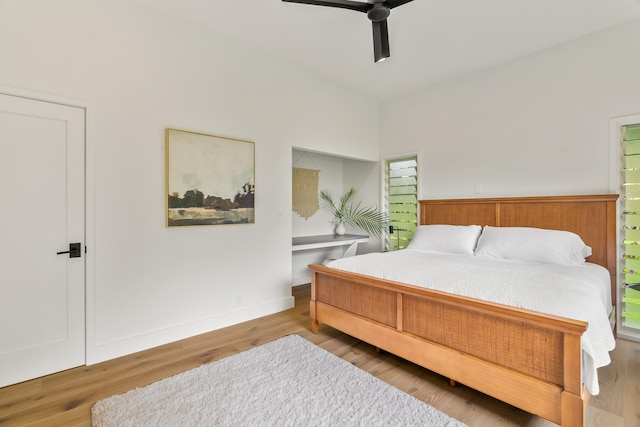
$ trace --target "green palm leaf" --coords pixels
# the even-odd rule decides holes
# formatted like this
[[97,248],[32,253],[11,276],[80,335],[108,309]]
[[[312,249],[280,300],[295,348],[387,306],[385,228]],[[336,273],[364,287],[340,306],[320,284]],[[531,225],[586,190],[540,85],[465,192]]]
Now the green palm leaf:
[[356,193],[355,187],[351,189],[341,196],[337,203],[333,196],[329,191],[323,190],[320,193],[321,204],[323,208],[333,215],[335,223],[342,222],[360,229],[375,237],[381,237],[383,233],[390,221],[390,219],[386,213],[380,212],[375,206],[362,206],[360,202],[355,203],[350,200]]

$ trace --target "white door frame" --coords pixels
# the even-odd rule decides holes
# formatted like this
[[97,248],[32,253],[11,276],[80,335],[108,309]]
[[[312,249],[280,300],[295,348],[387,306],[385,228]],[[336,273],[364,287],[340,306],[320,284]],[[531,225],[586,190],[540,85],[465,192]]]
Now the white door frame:
[[85,264],[85,365],[91,364],[91,349],[95,347],[95,315],[95,248],[95,214],[94,207],[95,203],[94,192],[95,185],[94,144],[93,132],[94,126],[94,104],[88,101],[75,99],[39,92],[0,85],[0,94],[10,95],[85,109],[85,240],[84,244],[86,252],[84,256]]

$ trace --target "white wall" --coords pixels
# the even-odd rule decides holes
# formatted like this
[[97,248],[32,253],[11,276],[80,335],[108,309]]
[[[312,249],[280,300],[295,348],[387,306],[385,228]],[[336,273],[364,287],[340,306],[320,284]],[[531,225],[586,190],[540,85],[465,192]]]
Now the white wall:
[[[236,323],[291,307],[291,155],[293,145],[359,158],[378,159],[377,130],[370,121],[378,115],[378,104],[370,99],[323,82],[287,66],[223,40],[201,28],[124,0],[29,0],[5,0],[0,3],[0,85],[87,101],[93,108],[88,127],[91,158],[87,160],[92,187],[87,189],[95,203],[88,207],[90,276],[87,285],[88,363],[92,363]],[[239,138],[256,142],[256,223],[248,225],[165,228],[164,128],[172,127]]]
[[[363,162],[350,159],[345,159],[343,165],[343,192],[347,191],[352,187],[358,189],[354,200],[361,201],[363,206],[376,206],[380,210],[384,209],[381,198],[381,181],[380,177],[382,172],[381,166],[379,162]],[[383,242],[376,237],[370,236],[369,241],[358,245],[358,254],[379,251],[383,248]],[[358,233],[363,234],[362,230],[354,228],[347,227],[348,232]]]
[[[388,157],[400,153],[418,151],[422,153],[420,192],[421,198],[440,198],[609,193],[608,128],[610,118],[640,112],[640,20],[636,20],[528,56],[432,87],[421,92],[385,102],[381,108],[381,157]],[[482,186],[483,194],[475,194],[476,183]]]
[[[365,205],[380,206],[379,200],[380,196],[379,181],[379,163],[366,160],[359,160],[303,150],[294,149],[292,153],[292,165],[296,167],[319,170],[318,185],[319,191],[328,190],[337,198],[353,187],[358,189],[354,200],[360,201]],[[312,263],[319,263],[328,258],[339,258],[346,247],[334,247],[292,252],[292,284],[297,285],[310,282],[310,273],[307,266]],[[321,208],[316,213],[306,219],[294,212],[292,216],[293,237],[331,234],[335,231],[332,222],[333,216]],[[358,254],[379,250],[381,243],[377,238],[371,237],[367,243],[358,244]],[[363,234],[362,230],[347,225],[347,233]]]
[[[318,185],[319,191],[328,190],[336,197],[340,196],[351,188],[356,188],[357,192],[354,201],[362,201],[363,205],[370,205],[379,206],[379,177],[380,171],[378,162],[358,160],[302,150],[294,149],[292,153],[292,162],[294,167],[313,169],[319,170]],[[321,208],[307,219],[294,212],[292,219],[293,237],[302,236],[330,234],[335,230],[332,224],[333,216]],[[354,228],[348,228],[348,232],[362,233],[362,231]]]
[[[343,187],[343,159],[335,156],[295,149],[292,153],[292,163],[293,167],[319,170],[318,179],[318,189],[331,191],[334,195],[341,194]],[[307,266],[314,263],[321,263],[328,258],[338,258],[341,254],[344,247],[335,247],[331,248],[321,248],[292,252],[292,286],[309,283],[311,279],[310,271]],[[297,212],[292,212],[292,237],[316,235],[325,235],[333,233],[332,216],[320,207],[317,212],[307,218],[303,218]]]
[[[292,151],[292,163],[294,167],[319,170],[318,179],[318,191],[327,190],[337,196],[343,193],[343,158],[324,154],[295,149]],[[329,213],[321,208],[308,218],[303,218],[297,213],[293,212],[292,217],[292,232],[294,237],[303,236],[333,234],[333,226],[331,222],[333,218]]]

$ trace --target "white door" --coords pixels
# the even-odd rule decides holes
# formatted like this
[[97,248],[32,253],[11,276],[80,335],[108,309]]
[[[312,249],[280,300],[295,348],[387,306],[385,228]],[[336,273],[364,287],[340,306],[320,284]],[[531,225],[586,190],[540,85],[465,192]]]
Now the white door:
[[[0,230],[0,387],[45,375],[85,364],[85,323],[84,184],[85,110],[80,108],[8,95],[0,94]],[[71,243],[80,243],[80,256],[71,258],[69,254],[56,254],[68,251]]]

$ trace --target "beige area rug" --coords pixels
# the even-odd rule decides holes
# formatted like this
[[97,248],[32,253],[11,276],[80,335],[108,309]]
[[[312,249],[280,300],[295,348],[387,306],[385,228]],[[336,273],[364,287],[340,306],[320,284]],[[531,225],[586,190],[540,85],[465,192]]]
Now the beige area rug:
[[280,339],[131,391],[104,399],[96,403],[92,409],[92,422],[95,427],[118,426],[364,426],[418,426],[457,427],[465,425],[304,339],[296,335],[290,335]]

